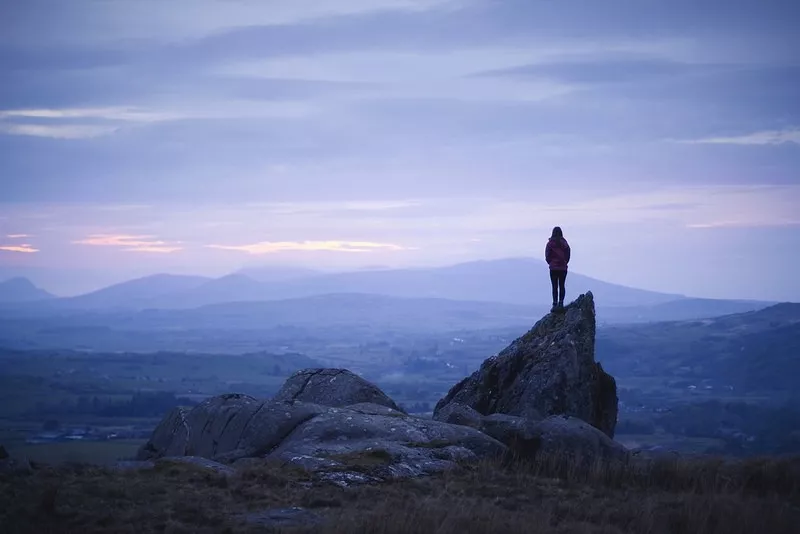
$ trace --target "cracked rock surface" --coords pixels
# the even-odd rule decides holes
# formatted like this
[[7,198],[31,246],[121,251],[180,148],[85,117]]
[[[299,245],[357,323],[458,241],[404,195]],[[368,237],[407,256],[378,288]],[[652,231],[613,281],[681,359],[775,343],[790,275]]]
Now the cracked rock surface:
[[307,369],[297,372],[289,377],[283,386],[275,396],[273,400],[282,401],[300,401],[335,407],[342,407],[362,403],[367,403],[381,405],[402,412],[395,402],[376,386],[348,370],[344,369]]
[[[475,429],[411,416],[383,405],[364,403],[341,408],[301,402],[261,401],[246,395],[224,395],[208,399],[187,413],[170,413],[155,430],[149,441],[139,451],[138,460],[190,455],[224,463],[253,457],[277,459],[313,471],[336,469],[340,465],[335,458],[377,454],[381,457],[379,477],[384,479],[428,474],[453,468],[461,461],[500,456],[508,449],[495,439]],[[189,431],[185,432],[181,417],[185,418]]]

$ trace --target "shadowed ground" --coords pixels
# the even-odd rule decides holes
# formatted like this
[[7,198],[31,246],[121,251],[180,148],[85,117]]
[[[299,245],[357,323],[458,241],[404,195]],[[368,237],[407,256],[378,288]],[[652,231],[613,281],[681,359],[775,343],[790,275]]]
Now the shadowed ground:
[[[800,459],[774,459],[729,463],[717,459],[689,460],[665,460],[612,467],[598,463],[580,472],[568,458],[537,458],[537,463],[501,465],[487,462],[440,475],[374,485],[364,484],[345,487],[322,481],[299,469],[274,463],[253,462],[229,476],[195,465],[161,461],[153,469],[120,471],[78,466],[36,469],[31,473],[0,476],[0,523],[6,533],[91,532],[232,532],[280,532],[365,533],[529,533],[659,533],[695,532],[727,534],[766,532],[774,534],[793,533],[800,519]],[[338,458],[346,470],[367,475],[390,461],[387,455],[375,452]]]

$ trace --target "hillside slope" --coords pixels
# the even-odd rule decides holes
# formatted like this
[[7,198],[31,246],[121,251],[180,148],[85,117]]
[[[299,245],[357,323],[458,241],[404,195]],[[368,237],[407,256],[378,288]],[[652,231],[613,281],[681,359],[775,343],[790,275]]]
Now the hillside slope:
[[777,391],[791,392],[796,389],[800,368],[800,304],[780,304],[762,310],[702,320],[669,322],[630,326],[610,326],[599,331],[597,339],[598,358],[609,371],[618,376],[662,376],[672,381],[676,386],[694,387],[729,388],[742,392]]
[[55,297],[46,291],[39,288],[26,278],[20,277],[16,277],[0,282],[0,303],[11,303],[34,302],[48,300]]

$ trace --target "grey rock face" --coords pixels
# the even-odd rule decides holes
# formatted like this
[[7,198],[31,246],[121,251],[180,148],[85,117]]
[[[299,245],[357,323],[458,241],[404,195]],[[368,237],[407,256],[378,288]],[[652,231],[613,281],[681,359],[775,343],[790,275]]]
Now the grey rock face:
[[287,380],[279,392],[275,395],[274,400],[283,402],[298,401],[334,407],[341,407],[361,403],[369,403],[385,406],[401,412],[403,411],[382,391],[378,387],[349,371],[344,369],[307,369],[295,373]]
[[476,412],[469,413],[470,408],[454,403],[445,408],[448,410],[454,405],[461,408],[449,412],[449,421],[462,419],[464,414],[470,416],[466,423],[504,444],[515,457],[530,459],[543,455],[557,455],[576,458],[588,459],[623,460],[628,457],[628,452],[622,445],[614,441],[594,427],[577,418],[558,416],[552,416],[543,420],[499,414],[482,416]]
[[541,448],[540,432],[536,429],[536,420],[500,414],[493,414],[481,418],[480,430],[490,436],[505,444],[515,456],[530,459],[534,458]]
[[615,379],[603,371],[602,366],[594,360],[594,351],[596,324],[593,296],[588,293],[580,296],[561,313],[551,313],[538,322],[531,330],[497,355],[485,361],[479,370],[456,385],[436,406],[433,417],[438,420],[449,420],[453,418],[448,406],[455,402],[473,409],[481,415],[503,414],[538,420],[543,416],[566,415],[583,419],[612,438],[616,424],[618,405]]
[[142,460],[181,456],[195,456],[229,462],[240,458],[262,456],[275,447],[299,425],[316,415],[325,411],[326,407],[301,403],[287,403],[259,400],[247,395],[231,394],[210,398],[190,410],[178,407],[169,413],[155,429],[150,439],[138,452],[137,459]]
[[499,442],[475,429],[409,416],[400,417],[360,413],[349,409],[338,409],[334,408],[308,421],[291,434],[270,456],[301,465],[308,462],[308,458],[337,458],[378,452],[387,459],[384,468],[377,470],[382,478],[395,478],[420,475],[443,471],[455,467],[457,462],[504,455],[507,449]]
[[187,454],[189,435],[189,426],[186,418],[189,410],[183,407],[175,407],[165,416],[154,430],[149,441],[139,449],[136,460],[147,460],[167,455],[175,456]]
[[436,413],[434,419],[446,423],[465,426],[480,429],[483,421],[483,416],[472,408],[464,405],[458,402],[450,402]]
[[475,429],[410,416],[396,409],[379,404],[365,403],[339,408],[300,402],[261,401],[245,395],[221,395],[207,400],[190,410],[172,410],[156,429],[148,443],[140,449],[138,460],[166,459],[175,461],[175,456],[197,457],[190,462],[208,467],[209,461],[239,464],[243,458],[272,458],[295,464],[314,472],[336,470],[347,467],[337,459],[377,454],[381,461],[375,467],[376,476],[382,479],[428,474],[454,468],[458,462],[503,455],[508,451],[503,444]]
[[551,416],[542,421],[534,423],[528,429],[536,439],[538,448],[536,455],[547,455],[573,458],[577,461],[590,462],[596,459],[623,462],[628,459],[628,451],[623,445],[611,439],[598,429],[582,420],[573,417]]

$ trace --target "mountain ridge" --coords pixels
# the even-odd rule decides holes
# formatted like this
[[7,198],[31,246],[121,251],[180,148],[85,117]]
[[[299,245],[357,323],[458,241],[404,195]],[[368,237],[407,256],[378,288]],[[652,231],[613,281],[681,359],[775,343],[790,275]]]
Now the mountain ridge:
[[[190,308],[226,302],[292,299],[324,294],[345,293],[375,294],[403,298],[438,298],[463,301],[479,301],[526,305],[549,301],[550,287],[546,263],[529,258],[511,258],[502,260],[484,260],[432,268],[387,269],[331,273],[298,270],[279,272],[277,276],[284,276],[279,281],[263,282],[243,270],[218,278],[162,274],[126,281],[87,294],[57,300],[59,305],[68,308]],[[654,305],[685,298],[681,295],[656,292],[609,283],[577,273],[569,273],[568,290],[572,295],[591,290],[605,305]]]
[[50,293],[38,287],[26,277],[14,277],[0,282],[0,302],[7,303],[18,303],[43,301],[57,298]]

